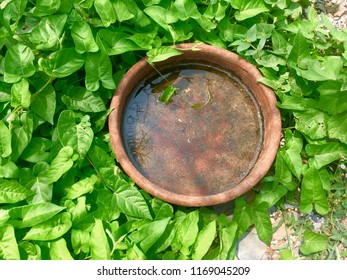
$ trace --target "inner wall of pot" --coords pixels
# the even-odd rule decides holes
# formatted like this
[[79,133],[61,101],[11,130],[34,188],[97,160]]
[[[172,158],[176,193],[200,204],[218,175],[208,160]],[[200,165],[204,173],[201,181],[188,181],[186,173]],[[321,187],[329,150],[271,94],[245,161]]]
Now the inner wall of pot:
[[[153,68],[148,65],[144,79],[137,78],[141,81],[128,97],[122,117],[122,135],[124,146],[130,160],[143,176],[153,183],[173,193],[198,196],[211,195],[224,192],[233,188],[250,173],[261,151],[263,140],[263,120],[258,102],[246,85],[230,69],[226,70],[210,63],[197,63],[195,59],[187,61],[183,55],[175,59],[171,59],[169,65],[159,63]],[[158,100],[168,86],[173,86],[178,89],[166,105]],[[179,64],[175,67],[169,66]]]

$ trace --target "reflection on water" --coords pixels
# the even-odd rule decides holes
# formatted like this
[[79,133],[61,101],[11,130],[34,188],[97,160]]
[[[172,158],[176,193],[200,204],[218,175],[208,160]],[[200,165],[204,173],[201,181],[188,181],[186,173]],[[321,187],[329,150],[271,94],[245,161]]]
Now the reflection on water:
[[[203,65],[193,64],[185,64],[164,71],[159,75],[147,79],[136,89],[129,99],[123,113],[122,135],[127,152],[131,160],[144,176],[153,182],[173,192],[194,195],[205,195],[219,193],[231,188],[240,182],[249,172],[253,166],[260,152],[262,145],[262,118],[257,103],[243,83],[220,70]],[[178,89],[167,104],[162,104],[158,99],[166,88],[171,85]]]

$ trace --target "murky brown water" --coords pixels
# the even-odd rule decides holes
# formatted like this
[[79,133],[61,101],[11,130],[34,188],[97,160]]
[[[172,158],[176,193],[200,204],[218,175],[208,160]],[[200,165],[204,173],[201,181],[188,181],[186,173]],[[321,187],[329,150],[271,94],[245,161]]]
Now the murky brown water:
[[[163,76],[158,76],[150,78],[134,91],[130,98],[123,114],[123,121],[122,132],[124,144],[130,159],[145,177],[166,189],[179,194],[204,195],[219,193],[231,188],[240,182],[249,172],[253,166],[259,154],[262,143],[262,121],[258,106],[248,90],[240,81],[217,69],[197,64],[185,64],[180,67],[161,72]],[[167,104],[162,104],[158,99],[170,84],[178,89]]]

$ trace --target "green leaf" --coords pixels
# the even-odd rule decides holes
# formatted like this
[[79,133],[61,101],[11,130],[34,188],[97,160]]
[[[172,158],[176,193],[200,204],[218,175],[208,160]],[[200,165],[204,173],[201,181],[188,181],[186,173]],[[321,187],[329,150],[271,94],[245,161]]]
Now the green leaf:
[[171,245],[174,250],[180,250],[180,252],[186,255],[190,254],[189,253],[189,247],[193,245],[198,235],[199,228],[198,227],[199,215],[198,211],[193,211],[186,215],[177,225],[177,227],[174,238]]
[[280,253],[280,260],[294,260],[294,257],[292,251],[289,249],[283,249],[285,250],[281,250]]
[[59,139],[62,145],[71,147],[83,158],[87,153],[90,147],[93,140],[94,135],[93,131],[90,126],[89,117],[88,115],[83,116],[75,113],[70,110],[66,110],[61,112],[58,120],[57,127],[57,131]]
[[116,21],[116,15],[114,9],[110,0],[95,0],[94,2],[94,6],[102,21],[102,24],[106,27],[110,26],[110,25]]
[[35,57],[31,49],[26,46],[21,44],[17,44],[7,50],[4,60],[4,81],[8,83],[15,83],[19,81],[24,77],[24,78],[32,76],[35,73],[36,69],[33,63]]
[[20,256],[15,234],[14,228],[10,225],[6,224],[4,225],[0,225],[0,260],[19,260]]
[[296,129],[300,131],[307,136],[312,139],[321,139],[325,137],[326,137],[327,133],[326,126],[326,119],[327,117],[325,113],[321,111],[314,109],[308,109],[307,111],[301,112],[294,112],[294,115],[296,119],[296,123],[295,125]]
[[95,219],[95,223],[91,232],[90,239],[90,250],[91,258],[94,260],[105,260],[110,259],[110,250],[106,234],[103,225],[102,221],[99,219]]
[[273,206],[283,197],[287,194],[288,190],[283,186],[278,184],[275,188],[272,184],[269,184],[264,187],[256,197],[254,201],[255,208],[256,207],[263,203],[267,203],[268,206]]
[[97,52],[99,53],[91,54],[91,53],[87,55],[87,59],[85,64],[86,76],[85,82],[86,84],[86,88],[91,91],[95,91],[99,89],[99,81],[102,82],[103,87],[114,90],[116,86],[112,76],[112,66],[110,58],[106,54],[102,52]]
[[164,104],[168,103],[170,99],[177,89],[178,88],[176,88],[171,85],[169,86],[164,90],[162,94],[159,98],[159,101],[163,103]]
[[147,53],[148,59],[146,60],[150,63],[152,63],[166,60],[167,59],[174,56],[181,55],[182,53],[182,52],[173,47],[167,46],[163,46],[161,47],[155,48],[148,51]]
[[9,129],[1,119],[0,121],[0,157],[4,157],[3,158],[10,156],[12,152],[11,143],[11,134]]
[[53,193],[53,186],[50,182],[48,178],[43,176],[38,176],[25,183],[27,184],[24,185],[29,188],[35,193],[35,195],[27,199],[28,202],[33,204],[36,203],[51,202]]
[[114,197],[116,204],[121,212],[127,215],[138,218],[148,219],[152,220],[153,219],[147,203],[145,199],[137,188],[132,186],[128,186],[126,187],[122,187],[118,188],[114,194]]
[[5,158],[0,157],[0,178],[18,178],[19,176],[19,170],[16,164],[12,161],[8,159],[3,159]]
[[171,218],[167,218],[165,219],[151,222],[142,226],[137,230],[129,235],[128,237],[131,241],[132,242],[136,243],[139,248],[142,252],[146,253],[157,241],[162,235],[164,232],[167,226],[170,219]]
[[216,232],[216,221],[212,221],[205,227],[199,232],[193,247],[192,252],[192,259],[195,260],[200,260],[205,256],[212,244],[215,238]]
[[331,163],[334,161],[342,159],[347,157],[347,147],[345,144],[336,142],[332,142],[320,145],[312,144],[308,144],[305,149],[307,153],[309,156],[313,156],[313,162],[317,169],[318,169]]
[[335,81],[324,81],[317,89],[320,94],[318,101],[318,108],[322,109],[332,115],[338,114],[343,112],[347,110],[347,91],[342,89],[342,83]]
[[340,78],[340,74],[344,64],[342,57],[338,56],[325,56],[319,61],[316,59],[306,59],[299,63],[300,68],[296,68],[297,74],[308,80],[314,81],[337,80]]
[[239,9],[240,10],[235,13],[235,19],[239,21],[243,21],[244,20],[255,16],[261,13],[266,12],[269,10],[265,4],[263,0],[251,0],[247,1],[237,1],[238,3],[237,4],[232,2],[231,1],[231,5],[235,8]]
[[290,46],[283,33],[281,33],[277,30],[273,30],[271,39],[272,41],[273,51],[275,54],[284,55],[288,54],[290,51]]
[[41,58],[37,61],[42,70],[48,75],[52,77],[62,78],[70,75],[78,70],[82,67],[85,62],[85,57],[81,54],[77,53],[74,48],[67,48],[60,50],[50,54],[50,55],[47,59]]
[[324,215],[329,212],[329,206],[326,193],[323,188],[323,184],[319,173],[316,167],[310,167],[304,172],[301,187],[301,195],[300,208],[301,212],[308,214],[313,210],[313,205],[318,214]]
[[53,13],[57,12],[61,4],[61,0],[37,0],[35,5],[34,14],[36,16],[41,17],[47,15],[53,14]]
[[47,177],[49,180],[49,184],[53,183],[58,181],[60,177],[64,175],[73,165],[73,158],[72,160],[73,154],[73,148],[69,146],[65,146],[59,151],[58,155],[54,158],[49,167],[49,169],[47,173]]
[[42,161],[47,161],[49,157],[49,153],[48,151],[51,145],[51,143],[48,139],[39,137],[33,137],[23,152],[20,158],[29,162],[36,163]]
[[346,134],[347,128],[347,111],[344,112],[330,117],[327,124],[328,126],[328,132],[329,138],[333,138],[338,139],[342,142],[346,144],[347,144],[347,132]]
[[77,53],[92,52],[96,52],[100,49],[99,48],[94,39],[94,38],[91,27],[90,28],[89,24],[81,19],[82,20],[79,20],[75,21],[71,29],[71,35],[74,41],[75,45],[75,49]]
[[106,111],[106,107],[102,99],[99,94],[93,93],[93,92],[82,87],[70,87],[65,95],[62,96],[62,101],[67,105],[68,109],[75,110],[79,110],[86,113],[95,113],[99,112]]
[[11,139],[12,149],[11,160],[16,161],[22,153],[29,143],[31,139],[33,131],[33,117],[31,113],[29,113],[23,112],[19,117],[15,117],[15,121],[12,124],[11,134],[12,138]]
[[164,29],[168,31],[170,30],[170,24],[177,22],[179,19],[178,12],[166,9],[164,7],[158,6],[150,6],[146,8],[145,7],[144,12],[151,18]]
[[288,60],[289,63],[292,62],[296,65],[301,61],[308,58],[310,55],[310,51],[309,46],[307,40],[302,34],[303,33],[299,32],[294,36],[293,46],[289,55]]
[[305,231],[304,234],[304,242],[300,247],[300,251],[305,255],[307,255],[319,252],[324,250],[327,249],[328,243],[329,238],[327,236],[310,231]]
[[125,3],[121,0],[111,0],[111,4],[112,3],[116,18],[119,22],[121,22],[134,18],[134,14],[132,14]]
[[31,103],[30,107],[34,113],[50,123],[53,124],[54,120],[54,116],[56,107],[56,95],[54,87],[51,85],[49,85],[44,87],[44,89],[38,91],[34,94],[31,97]]
[[49,251],[51,260],[73,260],[73,259],[70,253],[65,240],[64,238],[60,238],[60,239],[53,241],[50,242],[50,247]]
[[39,224],[33,226],[27,233],[22,240],[31,240],[44,241],[53,240],[58,238],[65,234],[72,226],[71,217],[70,213],[65,212],[60,214],[56,215],[50,219]]
[[241,197],[240,197],[235,200],[235,208],[233,216],[232,222],[237,224],[238,225],[237,232],[237,239],[241,238],[247,231],[249,228],[253,223],[253,221],[251,215],[250,205]]
[[121,54],[127,52],[138,50],[142,49],[141,48],[131,40],[128,38],[131,36],[121,31],[112,31],[103,29],[98,32],[96,39],[96,41],[100,48],[102,52],[103,52],[110,56],[115,55]]
[[29,90],[29,84],[27,80],[23,78],[18,82],[14,84],[13,85],[11,89],[11,106],[15,108],[20,107],[28,108],[30,105],[30,100],[31,94]]
[[50,49],[57,46],[59,42],[67,19],[67,15],[52,15],[42,19],[38,25],[32,31],[29,36],[29,40],[35,45],[36,49]]
[[303,167],[303,165],[301,155],[301,151],[303,146],[303,142],[301,134],[296,132],[294,134],[289,130],[287,130],[286,133],[285,137],[286,141],[286,149],[284,150],[279,151],[280,154],[286,164],[293,174],[295,176],[299,179],[300,179],[302,173]]
[[37,203],[39,204],[34,204],[17,207],[11,208],[9,211],[9,215],[11,219],[11,222],[15,228],[20,228],[31,227],[35,225],[45,221],[51,218],[66,208],[61,207],[51,203]]
[[272,231],[272,225],[270,220],[269,213],[268,214],[269,207],[268,203],[264,202],[263,202],[253,207],[255,208],[251,208],[251,212],[254,222],[255,228],[256,228],[259,239],[267,244],[270,244],[272,237],[273,232]]
[[185,21],[189,19],[189,18],[198,19],[202,16],[201,15],[198,10],[196,5],[193,1],[187,0],[176,0],[173,5],[177,9],[178,13],[178,17],[181,21]]
[[97,176],[93,175],[90,177],[88,177],[77,182],[70,187],[68,189],[66,196],[67,199],[75,199],[87,193],[91,192],[94,188],[94,186],[97,181]]
[[238,228],[238,224],[233,222],[231,223],[225,227],[219,230],[220,248],[218,256],[218,260],[234,260],[236,248],[236,244],[237,238],[236,240]]
[[15,203],[23,200],[29,197],[30,196],[34,195],[34,193],[17,182],[0,178],[0,203]]

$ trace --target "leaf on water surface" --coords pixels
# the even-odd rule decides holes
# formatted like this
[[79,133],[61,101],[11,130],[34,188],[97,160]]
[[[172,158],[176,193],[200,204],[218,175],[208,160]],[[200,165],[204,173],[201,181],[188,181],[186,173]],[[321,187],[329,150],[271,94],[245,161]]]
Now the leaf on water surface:
[[159,98],[159,101],[164,104],[167,104],[171,98],[173,94],[177,91],[177,88],[176,88],[171,85],[169,86],[164,90],[162,94]]

